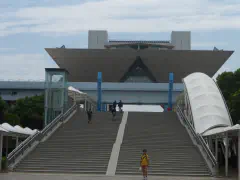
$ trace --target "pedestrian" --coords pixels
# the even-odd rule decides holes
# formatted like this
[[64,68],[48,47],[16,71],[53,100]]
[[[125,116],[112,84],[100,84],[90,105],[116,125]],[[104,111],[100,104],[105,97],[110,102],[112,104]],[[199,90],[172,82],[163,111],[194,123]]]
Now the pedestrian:
[[91,107],[87,112],[88,120],[88,124],[92,124],[92,112]]
[[116,109],[117,104],[116,99],[113,103],[113,108]]
[[122,114],[123,111],[122,109],[123,105],[123,104],[121,100],[120,100],[118,104],[119,110]]
[[144,148],[143,153],[141,156],[140,166],[143,174],[143,179],[146,180],[147,180],[148,173],[147,169],[148,171],[149,163],[149,156],[147,154],[147,150],[145,149]]
[[112,116],[113,116],[112,120],[115,120],[116,112],[116,108],[112,107]]

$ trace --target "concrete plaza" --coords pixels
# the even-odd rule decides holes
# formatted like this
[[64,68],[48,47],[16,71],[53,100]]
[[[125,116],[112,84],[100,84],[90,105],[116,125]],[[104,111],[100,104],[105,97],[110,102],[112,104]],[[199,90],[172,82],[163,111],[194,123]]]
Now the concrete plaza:
[[[27,173],[0,173],[0,179],[3,180],[140,180],[143,178],[140,176],[113,176],[95,175],[89,175],[69,174],[47,174]],[[161,176],[156,176],[154,177],[152,176],[147,179],[152,180],[217,180],[221,179],[228,180],[237,180],[235,179],[222,178],[202,177],[179,177]]]

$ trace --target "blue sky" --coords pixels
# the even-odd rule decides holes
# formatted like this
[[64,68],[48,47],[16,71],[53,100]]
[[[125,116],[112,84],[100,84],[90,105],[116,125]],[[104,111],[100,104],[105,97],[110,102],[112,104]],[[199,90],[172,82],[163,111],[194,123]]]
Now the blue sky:
[[90,29],[104,29],[108,30],[110,39],[133,40],[169,40],[172,29],[173,31],[188,30],[192,32],[192,49],[201,49],[212,50],[214,46],[220,49],[236,51],[228,61],[218,72],[228,71],[232,71],[240,67],[240,48],[239,44],[240,38],[240,0],[180,0],[170,0],[166,1],[160,0],[99,0],[38,0],[9,0],[7,1],[0,1],[0,79],[30,79],[35,80],[44,79],[44,68],[49,67],[57,67],[45,51],[44,48],[49,47],[59,47],[64,44],[68,48],[87,48],[87,31]]

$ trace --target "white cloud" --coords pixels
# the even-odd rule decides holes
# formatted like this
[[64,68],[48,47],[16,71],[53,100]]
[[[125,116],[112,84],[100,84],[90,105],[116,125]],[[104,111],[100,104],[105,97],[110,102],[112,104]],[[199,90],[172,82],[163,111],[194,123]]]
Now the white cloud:
[[9,80],[20,80],[18,79],[27,80],[35,80],[44,79],[45,77],[45,68],[55,68],[58,66],[57,65],[51,62],[45,55],[39,54],[17,54],[13,55],[0,55],[0,65],[1,63],[0,70],[0,79]]
[[15,12],[4,13],[4,16],[0,14],[0,16],[5,18],[0,26],[0,34],[3,36],[10,34],[25,32],[46,33],[75,33],[92,29],[106,29],[112,32],[155,32],[177,30],[201,30],[232,29],[240,29],[240,2],[229,0],[226,2],[202,0],[167,0],[169,1],[157,0],[104,0],[102,1],[90,1],[85,3],[73,5],[53,7],[44,7],[22,8]]
[[15,49],[13,48],[0,48],[0,52],[2,52],[11,51]]

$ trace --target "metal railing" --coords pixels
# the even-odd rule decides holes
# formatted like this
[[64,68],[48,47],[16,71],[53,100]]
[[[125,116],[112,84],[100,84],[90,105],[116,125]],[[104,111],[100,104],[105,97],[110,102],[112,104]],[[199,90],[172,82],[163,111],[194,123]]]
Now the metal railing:
[[30,136],[18,146],[9,154],[7,158],[8,162],[8,165],[10,165],[14,163],[16,159],[22,155],[23,155],[24,152],[33,145],[33,143],[37,141],[41,141],[47,134],[51,132],[56,125],[60,122],[64,121],[75,109],[76,111],[77,106],[75,103],[72,107],[67,110],[64,114],[62,113],[58,116],[49,124],[41,131],[37,131],[34,135]]
[[17,148],[15,148],[12,152],[8,154],[8,158],[12,157],[13,155],[17,150],[17,149],[22,147],[32,139],[33,137],[34,136],[40,132],[38,131],[35,132],[35,133],[29,136],[27,137],[29,138],[27,138],[18,145]]
[[207,156],[207,157],[211,162],[213,167],[217,166],[217,161],[215,157],[212,153],[211,150],[210,150],[202,136],[198,133],[197,134],[195,130],[189,121],[187,120],[180,107],[177,104],[177,109],[176,107],[178,114],[179,112],[180,117],[183,121],[187,127],[190,131],[193,136],[197,142],[203,149]]

